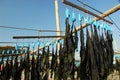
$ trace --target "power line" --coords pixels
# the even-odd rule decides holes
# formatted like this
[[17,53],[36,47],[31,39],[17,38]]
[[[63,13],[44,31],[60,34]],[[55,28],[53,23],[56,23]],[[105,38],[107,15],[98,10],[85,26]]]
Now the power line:
[[[84,5],[88,7],[101,14],[105,15],[106,14],[102,14],[104,13],[94,8],[83,2],[79,0],[76,0],[79,2]],[[120,28],[118,26],[110,16],[107,17],[112,21],[112,22],[119,31],[120,31]]]
[[13,27],[7,26],[0,26],[0,28],[7,28],[12,29],[25,30],[33,31],[42,32],[63,32],[65,31],[61,31],[51,30],[40,30],[36,29],[24,28]]

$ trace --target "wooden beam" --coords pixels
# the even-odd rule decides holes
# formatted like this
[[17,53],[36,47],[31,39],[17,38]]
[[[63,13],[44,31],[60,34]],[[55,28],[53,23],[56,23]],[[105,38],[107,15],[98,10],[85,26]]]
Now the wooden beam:
[[105,21],[106,22],[110,23],[108,24],[114,24],[112,22],[108,20],[103,18],[104,17],[99,16],[96,14],[84,8],[70,2],[66,0],[62,0],[63,3],[65,4],[73,7],[84,12],[94,16]]
[[0,49],[15,49],[15,47],[13,46],[0,46]]
[[[112,8],[100,15],[99,16],[103,17],[103,18],[119,10],[120,10],[120,4],[116,5],[116,6]],[[87,27],[85,26],[89,26],[85,24],[82,24],[82,28],[81,26],[76,27],[77,31],[82,30],[80,29]],[[99,21],[101,19],[96,17],[91,20],[95,21],[93,20]]]
[[[112,8],[100,15],[98,16],[101,16],[103,18],[119,10],[120,10],[120,4],[116,5],[116,6]],[[86,27],[87,25],[86,24],[82,24],[82,28],[81,26],[76,27],[77,31],[81,30],[81,29]],[[92,19],[95,20],[97,21],[101,19],[95,17],[95,18]],[[56,39],[56,41],[62,39],[61,37],[60,39]],[[44,48],[42,47],[38,48],[40,49]],[[34,52],[38,51],[36,50],[38,49],[34,50]],[[52,43],[52,42],[51,41],[51,43]]]
[[[100,17],[104,17],[103,18],[107,16],[112,14],[113,13],[114,13],[119,10],[120,10],[120,4],[116,5],[116,6],[112,8],[100,15]],[[97,18],[93,18],[96,20],[100,20],[100,19],[96,17]]]
[[24,39],[37,38],[59,38],[57,37],[62,38],[65,36],[13,36],[13,39]]
[[[0,46],[0,50],[3,49],[10,50],[11,49],[15,50],[15,47],[13,46]],[[28,46],[24,46],[23,48],[28,48]],[[22,46],[17,46],[20,48],[22,48]]]
[[[19,56],[23,55],[23,54],[4,54],[4,55],[0,54],[0,57],[17,56],[18,55]],[[25,53],[24,53],[25,54]]]

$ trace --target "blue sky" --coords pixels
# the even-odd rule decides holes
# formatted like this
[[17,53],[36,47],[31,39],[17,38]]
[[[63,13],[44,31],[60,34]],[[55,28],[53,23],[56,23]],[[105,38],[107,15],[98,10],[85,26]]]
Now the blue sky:
[[[55,9],[54,0],[0,0],[0,26],[8,26],[22,28],[27,28],[47,30],[51,29],[56,30],[55,12]],[[19,36],[29,35],[27,36],[34,35],[38,35],[38,33],[38,32],[22,30],[8,29],[4,28],[0,28],[0,41],[16,41],[11,38],[14,36],[20,35]],[[103,12],[104,12],[120,3],[117,1],[119,0],[80,0],[99,10]],[[59,2],[60,21],[61,29],[62,30],[64,31],[65,29],[65,11],[66,7],[62,2],[62,0],[58,0]],[[118,45],[119,51],[120,49],[120,37],[120,33],[115,26],[112,26],[113,30],[113,36],[116,40]],[[114,13],[111,15],[110,16],[116,23],[119,27],[120,29],[120,11],[116,11],[118,12]],[[40,33],[39,35],[56,35],[56,33]],[[84,6],[77,2],[77,0],[68,0],[81,6]],[[73,10],[76,12],[81,12],[81,14],[85,14],[82,12],[75,9]],[[77,20],[75,25],[78,26],[79,22]],[[73,8],[69,7],[68,8],[72,11]],[[31,40],[28,41],[37,41],[32,39]],[[91,11],[91,10],[86,7],[84,8],[86,8]],[[22,40],[23,41],[27,41],[29,40]],[[8,45],[12,45],[10,44],[5,44]],[[46,39],[42,40],[45,41]],[[18,41],[22,41],[20,40],[18,40]],[[1,43],[0,45],[2,45]],[[76,17],[77,19],[77,16]]]

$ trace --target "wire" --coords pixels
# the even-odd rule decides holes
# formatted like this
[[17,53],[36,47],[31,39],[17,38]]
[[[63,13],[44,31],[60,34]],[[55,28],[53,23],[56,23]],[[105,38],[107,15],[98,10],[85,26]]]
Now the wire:
[[[9,44],[19,43],[23,43],[23,42],[0,42],[0,44],[4,44],[7,43],[5,44],[11,43]],[[25,42],[24,43],[28,43],[29,42]]]
[[96,11],[96,12],[103,13],[98,10],[88,5],[86,4],[88,3],[85,3],[79,0],[77,0],[77,1],[86,6]]
[[23,30],[27,30],[40,32],[63,32],[65,31],[61,31],[51,30],[40,30],[36,29],[24,28],[20,28],[7,26],[0,26],[0,28],[5,28],[14,29]]
[[22,28],[13,27],[7,26],[0,26],[2,28],[7,28],[14,29],[25,30],[38,31],[40,30],[34,29]]
[[[84,5],[88,7],[101,14],[105,15],[106,14],[102,14],[104,13],[90,6],[83,2],[79,0],[76,0],[79,2]],[[120,31],[120,28],[118,26],[110,16],[108,16],[108,17],[112,22],[119,31]]]
[[118,26],[110,16],[107,17],[112,21],[116,28],[120,31],[120,28]]

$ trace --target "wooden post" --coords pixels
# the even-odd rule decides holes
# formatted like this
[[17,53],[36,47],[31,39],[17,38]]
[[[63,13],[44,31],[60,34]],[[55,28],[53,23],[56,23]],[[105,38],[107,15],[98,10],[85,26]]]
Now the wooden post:
[[115,51],[118,51],[117,43],[115,37],[113,40],[113,44],[115,48]]
[[[56,21],[57,31],[61,31],[60,28],[60,24],[59,11],[58,0],[55,0],[55,9],[56,17]],[[60,44],[58,42],[58,52],[60,49]],[[57,36],[60,36],[61,35],[60,32],[57,32]],[[59,40],[61,38],[56,38]]]
[[[100,15],[98,16],[101,16],[103,18],[119,10],[120,10],[120,4],[116,5],[116,6],[112,8]],[[81,26],[77,26],[79,27],[76,27],[77,31],[81,30]],[[92,19],[95,20],[97,21],[101,19],[95,17],[95,18]],[[82,27],[84,28],[88,25],[85,24],[83,24]],[[41,49],[43,47],[38,48]],[[60,37],[60,39],[61,39],[61,38]]]

